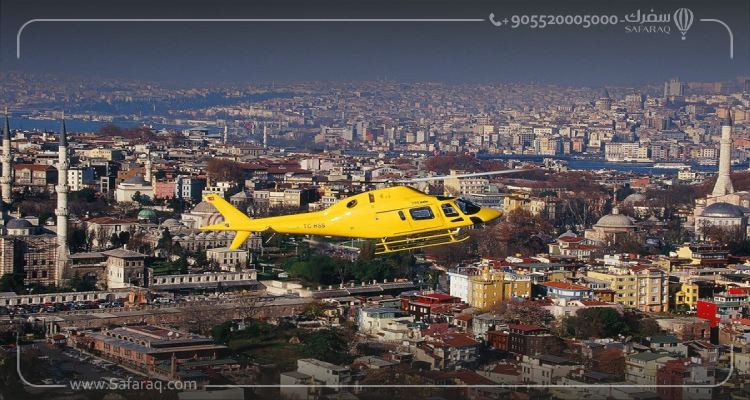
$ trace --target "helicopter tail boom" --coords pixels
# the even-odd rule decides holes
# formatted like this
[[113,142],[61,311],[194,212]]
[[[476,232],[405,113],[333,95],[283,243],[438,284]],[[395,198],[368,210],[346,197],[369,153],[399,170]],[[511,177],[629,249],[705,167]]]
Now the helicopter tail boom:
[[221,195],[217,194],[210,194],[205,197],[205,201],[213,205],[224,218],[223,223],[206,226],[200,228],[201,230],[216,231],[235,231],[236,234],[229,248],[232,249],[238,249],[245,241],[254,230],[250,228],[252,224],[252,219],[223,199]]

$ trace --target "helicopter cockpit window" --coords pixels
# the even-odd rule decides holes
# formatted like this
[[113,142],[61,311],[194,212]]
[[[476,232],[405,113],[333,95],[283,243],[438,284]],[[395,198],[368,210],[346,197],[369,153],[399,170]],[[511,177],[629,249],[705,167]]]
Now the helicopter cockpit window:
[[459,215],[455,208],[451,205],[447,203],[445,203],[441,205],[442,210],[446,217],[455,217],[459,216]]
[[356,206],[357,204],[357,200],[356,199],[349,201],[346,206],[348,207],[346,208],[352,208]]
[[419,207],[408,210],[411,216],[414,220],[422,220],[433,219],[434,215],[430,207]]
[[471,215],[475,214],[480,211],[480,207],[473,203],[467,200],[459,198],[455,201],[460,210],[466,215]]

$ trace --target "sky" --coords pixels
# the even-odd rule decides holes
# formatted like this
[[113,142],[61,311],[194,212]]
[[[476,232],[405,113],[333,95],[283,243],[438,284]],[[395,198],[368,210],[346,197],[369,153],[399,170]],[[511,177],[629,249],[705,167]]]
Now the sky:
[[[47,72],[57,74],[143,80],[170,83],[226,82],[230,83],[377,80],[448,82],[452,83],[535,82],[568,85],[633,85],[665,81],[675,76],[687,81],[723,81],[750,74],[750,0],[698,1],[525,1],[327,0],[219,1],[71,0],[0,0],[0,71]],[[625,22],[604,26],[550,26],[543,29],[496,27],[487,18],[493,12],[496,20],[517,15],[616,15],[620,21],[640,9],[644,17],[652,12],[671,16],[679,8],[690,8],[695,18],[683,41],[674,22],[651,24],[659,33],[627,31],[645,24]],[[481,19],[474,22],[31,22],[21,34],[21,59],[16,59],[16,35],[23,24],[31,19],[64,19],[287,18]],[[729,59],[729,35],[719,23],[698,21],[705,18],[720,19],[730,27],[734,35],[734,59]],[[671,34],[662,33],[667,25]]]

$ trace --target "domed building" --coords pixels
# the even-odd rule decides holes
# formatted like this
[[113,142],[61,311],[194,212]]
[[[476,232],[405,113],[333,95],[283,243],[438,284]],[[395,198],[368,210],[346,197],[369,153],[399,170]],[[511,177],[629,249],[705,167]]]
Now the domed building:
[[8,221],[5,226],[6,234],[12,236],[25,236],[36,235],[42,233],[43,229],[25,218],[15,218]]
[[171,231],[176,231],[185,228],[183,224],[177,220],[172,218],[169,218],[162,222],[161,226]]
[[718,227],[723,229],[732,230],[736,229],[742,236],[742,238],[747,238],[747,216],[750,212],[750,210],[744,208],[740,206],[725,202],[717,202],[709,205],[702,210],[696,221],[696,234],[701,239],[705,239],[707,229],[714,227]]
[[157,216],[156,212],[152,209],[147,209],[147,208],[139,211],[137,218],[138,218],[139,222],[153,222],[157,220]]
[[587,229],[584,234],[584,238],[609,243],[614,243],[626,236],[637,233],[637,227],[632,219],[626,215],[620,214],[618,209],[614,207],[611,214],[601,217],[591,229]]
[[194,229],[204,226],[209,225],[222,223],[225,220],[214,206],[208,202],[202,201],[195,206],[189,213],[182,214],[182,223],[187,226]]
[[639,205],[643,203],[647,200],[646,196],[640,193],[634,193],[629,195],[624,199],[622,203],[628,205]]
[[151,182],[147,181],[142,175],[138,174],[125,180],[118,185],[115,191],[115,200],[118,202],[133,202],[133,194],[138,193],[142,196],[146,196],[152,199],[154,198],[154,191]]

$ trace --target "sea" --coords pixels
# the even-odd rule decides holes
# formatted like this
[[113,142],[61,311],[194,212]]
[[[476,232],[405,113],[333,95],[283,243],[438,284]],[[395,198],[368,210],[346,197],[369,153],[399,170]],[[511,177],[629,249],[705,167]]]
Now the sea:
[[[155,129],[175,129],[179,130],[191,127],[188,125],[175,125],[155,123],[145,123],[141,121],[122,120],[106,121],[95,121],[71,119],[66,119],[66,129],[70,132],[95,132],[105,125],[115,125],[121,128],[131,128],[145,125],[150,126]],[[60,120],[44,119],[31,119],[19,117],[11,117],[12,123],[12,129],[59,132],[61,124]]]
[[[661,168],[655,168],[653,163],[617,162],[610,162],[599,159],[583,159],[568,157],[559,157],[528,155],[507,155],[481,154],[477,157],[487,160],[516,160],[542,163],[545,158],[551,158],[565,161],[569,169],[574,170],[610,170],[622,172],[631,172],[639,174],[666,175],[674,175],[679,171],[680,167]],[[690,165],[692,171],[701,172],[718,172],[718,165],[703,165],[696,162],[683,162]],[[741,171],[748,170],[748,162],[732,164],[732,170],[737,171]]]

